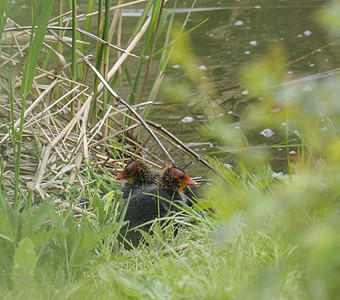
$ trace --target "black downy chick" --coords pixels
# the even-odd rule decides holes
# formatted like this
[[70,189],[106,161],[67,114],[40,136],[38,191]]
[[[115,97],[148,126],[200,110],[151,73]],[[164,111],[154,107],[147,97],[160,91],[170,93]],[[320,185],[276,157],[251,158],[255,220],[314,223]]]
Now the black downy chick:
[[[153,220],[157,218],[166,216],[171,211],[177,211],[176,206],[172,206],[171,201],[179,203],[182,201],[183,190],[190,185],[196,184],[186,173],[175,167],[167,167],[164,171],[162,175],[152,170],[146,166],[142,166],[139,164],[130,163],[116,179],[126,179],[128,184],[125,190],[123,190],[123,197],[127,195],[127,199],[123,199],[129,204],[127,205],[124,220],[129,222],[129,228],[131,229],[137,226],[144,231],[149,231],[151,224],[140,225]],[[127,231],[128,227],[124,226],[121,232],[122,235],[135,246],[137,246],[142,236],[138,229]]]
[[[118,238],[120,242],[124,242],[122,236],[128,241],[129,241],[136,247],[142,236],[138,230],[133,228],[151,220],[157,217],[157,215],[153,215],[155,208],[156,201],[153,197],[145,195],[145,193],[155,194],[157,189],[157,182],[159,181],[160,175],[157,171],[152,170],[147,164],[140,160],[131,160],[126,166],[122,172],[116,176],[116,179],[121,180],[126,180],[122,188],[124,204],[123,212],[126,208],[124,220],[129,222],[128,224],[122,227]],[[137,228],[146,231],[148,231],[150,224]],[[125,243],[126,248],[129,248],[129,244]]]

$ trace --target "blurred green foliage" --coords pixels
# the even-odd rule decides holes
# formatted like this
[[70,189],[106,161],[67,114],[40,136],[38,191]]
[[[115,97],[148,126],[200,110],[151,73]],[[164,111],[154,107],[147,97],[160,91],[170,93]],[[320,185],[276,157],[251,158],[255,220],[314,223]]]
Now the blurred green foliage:
[[[229,189],[223,181],[215,179],[217,183],[208,194],[212,200],[216,201],[220,214],[227,224],[236,212],[242,211],[245,224],[264,231],[268,234],[280,231],[288,242],[296,244],[289,261],[278,262],[274,268],[269,267],[259,271],[259,277],[255,280],[251,290],[252,298],[272,299],[273,295],[268,297],[265,291],[270,289],[273,293],[285,290],[284,285],[288,275],[287,271],[293,260],[298,273],[300,294],[297,298],[316,299],[338,299],[340,292],[340,258],[339,253],[340,239],[336,236],[340,229],[339,207],[340,193],[340,134],[339,130],[340,110],[339,99],[340,75],[334,75],[323,78],[309,77],[289,82],[285,79],[287,60],[283,48],[270,45],[267,56],[260,61],[255,62],[244,71],[242,77],[245,86],[256,100],[256,105],[243,120],[243,128],[251,128],[265,126],[281,131],[288,136],[294,135],[300,142],[298,162],[289,162],[293,170],[290,179],[285,178],[279,183],[277,174],[266,168],[267,162],[250,150],[245,154],[237,156],[236,173],[225,167],[224,174],[233,189]],[[331,27],[338,26],[339,8],[340,1],[333,1],[332,5],[320,13],[324,26]],[[291,299],[292,295],[281,295],[281,297]],[[273,227],[270,231],[267,223],[271,223]],[[250,159],[253,167],[249,169]],[[216,129],[211,135],[216,135]],[[263,182],[263,185],[255,183]]]

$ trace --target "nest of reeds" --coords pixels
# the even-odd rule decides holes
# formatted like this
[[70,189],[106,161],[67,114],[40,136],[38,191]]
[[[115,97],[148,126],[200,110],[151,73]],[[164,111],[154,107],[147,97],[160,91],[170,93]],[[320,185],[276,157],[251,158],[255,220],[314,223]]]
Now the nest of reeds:
[[[30,48],[31,28],[23,27],[8,19],[2,36],[0,106],[0,127],[1,179],[9,194],[15,190],[15,173],[19,172],[19,191],[25,198],[30,190],[38,193],[43,199],[57,191],[64,192],[74,183],[84,184],[82,174],[89,168],[103,168],[114,173],[119,172],[123,166],[123,161],[135,157],[147,159],[151,164],[161,167],[165,163],[175,163],[166,149],[173,145],[211,168],[212,166],[163,127],[145,119],[147,107],[152,104],[163,76],[161,70],[157,75],[152,91],[152,96],[144,97],[147,101],[140,101],[130,105],[112,89],[109,83],[114,76],[118,76],[127,59],[133,59],[139,62],[142,58],[132,52],[149,28],[151,16],[146,15],[137,33],[132,35],[125,50],[113,46],[110,41],[105,41],[78,28],[79,39],[75,44],[65,33],[69,33],[67,18],[63,18],[63,27],[56,27],[52,20],[47,27],[46,32],[36,68],[30,71],[34,77],[27,97],[23,100],[22,89],[24,71]],[[103,57],[103,64],[99,68],[92,63],[92,55],[80,48],[88,38],[95,40],[102,47],[107,47],[120,54],[118,59],[110,69]],[[111,31],[119,23],[122,8],[118,4],[112,18]],[[77,59],[70,62],[64,55],[66,49],[76,54]],[[75,80],[71,69],[75,64],[81,74],[81,79]],[[148,150],[150,143],[153,143],[155,151]],[[157,37],[157,26],[155,26],[153,39]],[[151,46],[150,54],[154,51]]]

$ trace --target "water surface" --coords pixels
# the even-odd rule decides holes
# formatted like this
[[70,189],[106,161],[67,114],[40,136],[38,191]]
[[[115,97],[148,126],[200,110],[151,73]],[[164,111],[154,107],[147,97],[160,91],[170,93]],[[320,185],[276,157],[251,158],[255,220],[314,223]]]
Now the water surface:
[[[316,10],[327,3],[327,1],[317,0],[218,0],[199,0],[191,14],[186,29],[188,30],[203,22],[201,26],[194,30],[190,35],[195,63],[190,74],[180,64],[170,61],[165,73],[165,78],[156,102],[149,115],[150,119],[161,124],[176,135],[199,154],[215,156],[227,163],[233,164],[233,156],[231,152],[202,134],[200,128],[208,123],[210,119],[218,117],[224,119],[233,126],[241,130],[243,117],[251,102],[251,95],[240,84],[240,74],[253,61],[266,55],[268,46],[272,44],[280,44],[284,47],[289,61],[297,61],[289,65],[288,76],[293,79],[310,74],[316,74],[339,67],[339,45],[337,44],[315,51],[331,41],[323,29],[317,24],[315,16]],[[284,137],[270,128],[258,128],[247,135],[250,146],[266,146],[277,145],[284,142]],[[127,43],[133,29],[141,12],[142,4],[133,8],[124,9],[123,26],[123,45]],[[27,1],[17,0],[13,2],[12,17],[22,25],[30,24]],[[182,24],[193,1],[178,1],[177,7],[173,10],[175,0],[168,3],[169,14],[174,14],[175,23]],[[285,159],[285,151],[279,147],[271,148],[273,166],[276,171],[287,171]],[[189,157],[184,156],[178,151],[170,150],[182,167],[193,160]],[[129,95],[125,78],[123,76],[122,85],[117,87],[117,91],[123,98],[128,99]],[[78,13],[86,11],[87,2],[78,1]],[[196,164],[188,167],[198,173],[205,173],[205,169]],[[200,85],[192,82],[191,77],[197,73],[200,77]],[[127,65],[131,70],[138,65],[131,59]],[[151,70],[150,79],[146,88],[151,90],[153,75]],[[179,85],[186,92],[180,95],[177,90]],[[158,155],[162,156],[161,151],[155,150]],[[113,54],[112,61],[116,60]],[[308,55],[314,51],[314,55]],[[154,62],[158,59],[156,55]]]

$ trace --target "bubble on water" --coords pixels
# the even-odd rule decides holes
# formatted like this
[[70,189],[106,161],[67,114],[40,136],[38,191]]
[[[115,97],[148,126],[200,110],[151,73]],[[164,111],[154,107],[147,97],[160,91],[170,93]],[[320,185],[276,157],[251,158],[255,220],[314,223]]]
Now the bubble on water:
[[214,36],[214,33],[211,33],[207,36],[212,37]]
[[205,65],[201,65],[199,68],[199,70],[208,70],[208,69]]
[[278,151],[282,151],[282,148],[278,148]]
[[252,53],[248,50],[248,51],[243,52],[247,55],[251,54]]
[[255,7],[254,5],[254,8],[259,9],[262,7],[260,5],[256,5]]
[[272,109],[272,111],[273,113],[281,111],[280,110],[280,108],[276,108]]
[[237,129],[240,129],[240,126],[236,126],[233,128]]
[[310,66],[308,67],[314,67],[316,65],[312,63],[308,65]]
[[325,61],[328,62],[329,60],[330,59],[326,58]]
[[236,26],[240,26],[244,25],[244,22],[241,20],[239,20],[235,22],[234,25]]
[[194,121],[194,118],[190,116],[186,116],[188,117],[185,117],[180,121],[186,123],[190,123]]
[[177,65],[173,65],[172,68],[176,69],[180,69],[182,67],[180,65],[176,64]]
[[297,37],[300,38],[302,37],[302,34],[298,34]]
[[307,36],[309,36],[313,33],[309,30],[305,30],[307,31],[304,31],[304,35]]
[[267,138],[272,137],[270,136],[274,135],[274,132],[270,129],[265,129],[261,132],[261,136],[262,135]]
[[289,74],[292,74],[294,72],[290,70],[291,71],[286,72]]
[[231,110],[227,112],[229,113],[227,114],[233,114],[233,111]]
[[251,41],[248,43],[253,46],[257,46],[258,42],[255,40]]
[[283,126],[285,126],[287,124],[284,122],[280,124]]
[[288,153],[290,154],[296,154],[296,151],[293,150]]
[[233,167],[233,165],[226,163],[223,165],[225,166],[229,169],[232,169]]

